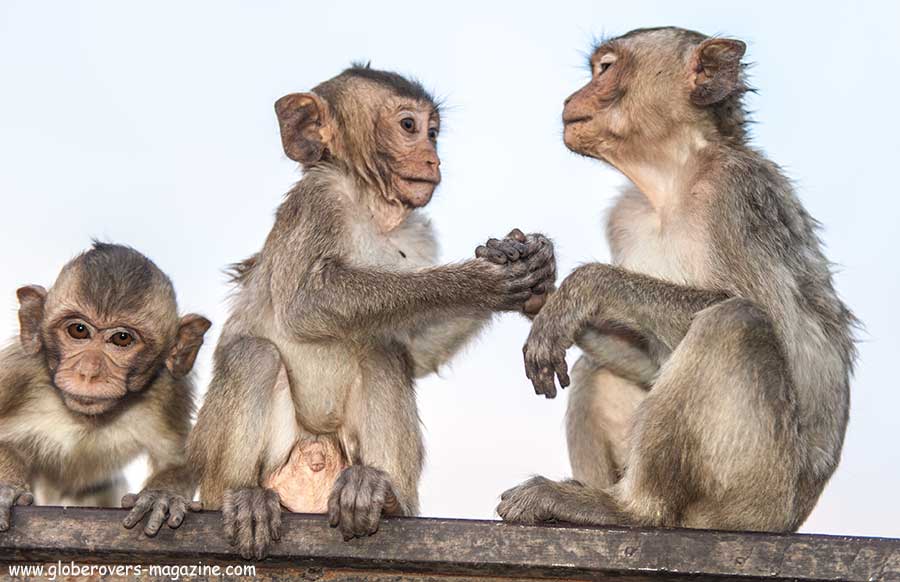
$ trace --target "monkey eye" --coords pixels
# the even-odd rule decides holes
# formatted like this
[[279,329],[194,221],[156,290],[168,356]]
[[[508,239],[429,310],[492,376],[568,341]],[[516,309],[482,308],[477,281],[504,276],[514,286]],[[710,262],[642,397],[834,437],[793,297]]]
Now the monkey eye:
[[121,347],[127,347],[131,345],[134,341],[134,336],[127,332],[117,332],[111,337],[109,341],[115,345]]
[[410,133],[415,133],[415,120],[411,117],[404,117],[400,122],[401,127],[406,131]]
[[428,131],[428,138],[433,141],[436,141],[438,136],[438,130],[435,128],[430,128]]
[[67,328],[67,332],[69,336],[75,339],[79,340],[90,339],[90,332],[86,325],[82,323],[71,323]]
[[603,74],[612,64],[616,62],[617,58],[615,54],[611,53],[607,53],[599,58],[596,70],[596,75],[599,76]]

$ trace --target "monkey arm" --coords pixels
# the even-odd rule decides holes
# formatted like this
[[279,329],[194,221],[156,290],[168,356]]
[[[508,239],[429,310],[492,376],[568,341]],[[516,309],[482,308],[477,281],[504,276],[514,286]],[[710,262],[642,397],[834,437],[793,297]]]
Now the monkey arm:
[[552,399],[556,394],[555,377],[563,388],[570,383],[565,356],[567,351],[589,326],[600,329],[612,327],[627,329],[647,340],[658,354],[670,353],[686,334],[696,313],[727,298],[725,293],[682,286],[605,264],[595,263],[578,268],[561,284],[535,319],[524,349],[526,375],[533,383],[537,393]]
[[461,263],[405,272],[351,266],[339,261],[329,261],[319,269],[318,276],[301,284],[293,297],[280,306],[278,317],[293,333],[305,338],[321,339],[407,330],[443,311],[465,316],[475,311],[511,308],[515,305],[498,304],[498,292],[494,284],[498,276],[491,274],[494,266],[481,259]]
[[632,330],[642,336],[661,342],[669,351],[677,346],[686,333],[696,313],[729,297],[724,292],[687,287],[606,264],[594,263],[577,268],[561,285],[535,320],[554,320],[570,341],[574,342],[588,324],[602,329],[611,325]]

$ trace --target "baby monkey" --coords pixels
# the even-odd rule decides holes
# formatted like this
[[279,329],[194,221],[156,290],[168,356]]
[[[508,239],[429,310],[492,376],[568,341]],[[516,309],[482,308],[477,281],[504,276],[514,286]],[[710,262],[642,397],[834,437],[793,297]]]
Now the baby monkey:
[[199,473],[200,495],[206,509],[222,509],[224,533],[246,558],[262,558],[280,535],[282,506],[292,511],[325,513],[346,540],[375,533],[382,515],[415,515],[418,511],[418,485],[424,454],[415,394],[415,380],[436,371],[476,335],[495,313],[535,311],[556,277],[552,243],[539,234],[512,233],[506,240],[490,240],[468,261],[440,265],[435,232],[423,211],[442,178],[437,148],[440,125],[439,104],[417,83],[392,72],[354,66],[308,92],[286,95],[275,103],[285,153],[303,166],[303,179],[286,195],[262,250],[236,267],[234,301],[215,353],[214,375],[189,443],[189,454]]
[[[18,340],[0,353],[0,531],[9,530],[12,505],[48,504],[110,506],[121,505],[132,509],[123,522],[131,529],[149,513],[145,534],[154,536],[165,521],[173,529],[181,524],[187,510],[200,508],[191,502],[196,485],[185,463],[185,445],[194,408],[194,387],[188,376],[211,322],[195,313],[178,318],[173,283],[154,263],[130,247],[95,242],[91,249],[66,264],[49,291],[35,284],[18,289],[20,332]],[[141,493],[122,496],[126,485],[122,471],[127,464],[145,452],[149,457],[153,472]]]

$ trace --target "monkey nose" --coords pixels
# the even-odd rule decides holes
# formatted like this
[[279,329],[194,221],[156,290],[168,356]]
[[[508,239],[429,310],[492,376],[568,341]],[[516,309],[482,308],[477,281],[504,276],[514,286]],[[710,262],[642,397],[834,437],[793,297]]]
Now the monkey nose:
[[99,377],[99,367],[95,368],[83,368],[79,371],[79,375],[83,381],[91,381]]
[[90,359],[81,361],[78,367],[78,374],[83,380],[88,381],[94,380],[101,375],[101,366],[99,361],[95,359]]

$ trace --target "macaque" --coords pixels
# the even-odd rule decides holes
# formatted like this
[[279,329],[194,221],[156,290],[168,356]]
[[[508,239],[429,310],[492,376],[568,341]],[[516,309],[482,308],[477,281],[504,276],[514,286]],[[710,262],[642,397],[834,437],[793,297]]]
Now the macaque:
[[[194,407],[194,387],[188,376],[211,322],[195,313],[178,317],[173,283],[155,264],[130,247],[95,242],[92,248],[66,264],[49,291],[35,284],[18,289],[20,337],[0,353],[0,532],[10,529],[12,505],[49,504],[103,506],[123,506],[131,509],[123,523],[130,529],[149,514],[144,532],[152,537],[164,523],[175,529],[181,524],[187,511],[199,508],[192,501],[196,483],[185,463],[185,446]],[[141,492],[125,495],[124,466],[146,452],[153,471]]]
[[496,312],[536,312],[555,279],[554,247],[544,236],[516,231],[479,247],[473,260],[437,266],[437,243],[429,220],[422,214],[441,179],[437,149],[441,113],[435,101],[419,84],[394,73],[355,66],[308,92],[286,95],[275,103],[285,154],[304,168],[303,179],[287,194],[261,252],[235,267],[236,295],[214,356],[214,375],[189,443],[189,457],[200,473],[200,497],[206,509],[222,509],[225,535],[245,558],[261,559],[280,534],[282,506],[291,511],[324,513],[345,539],[374,534],[382,514],[415,515],[418,510],[418,484],[424,453],[415,396],[415,379],[436,371],[465,345]]
[[849,384],[855,353],[852,330],[856,320],[836,294],[814,221],[806,212],[781,169],[748,144],[745,109],[744,42],[675,28],[638,29],[598,45],[590,58],[591,80],[566,100],[563,115],[565,145],[575,152],[610,163],[631,181],[609,213],[607,233],[614,264],[587,264],[575,270],[551,296],[535,319],[524,349],[526,373],[538,393],[550,398],[570,383],[565,350],[577,344],[585,354],[573,367],[567,417],[568,445],[574,480],[556,482],[538,476],[504,493],[497,511],[504,520],[527,523],[555,520],[587,525],[610,524],[793,532],[805,521],[839,461],[848,418]]

